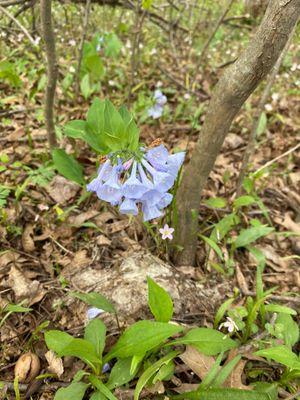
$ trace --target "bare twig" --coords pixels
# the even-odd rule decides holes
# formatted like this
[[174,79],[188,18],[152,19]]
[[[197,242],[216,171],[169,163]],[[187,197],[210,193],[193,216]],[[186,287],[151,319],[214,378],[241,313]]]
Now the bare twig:
[[254,119],[250,136],[247,146],[244,153],[241,167],[237,182],[237,196],[241,195],[242,188],[242,184],[246,173],[250,158],[253,154],[255,149],[257,133],[261,117],[264,111],[265,105],[269,97],[271,89],[273,85],[282,63],[286,55],[292,41],[293,35],[296,29],[294,28],[287,43],[272,70],[268,78],[267,83],[260,100],[257,109]]
[[36,47],[36,44],[34,40],[27,30],[13,15],[0,5],[0,11],[13,21],[23,32],[27,37],[32,45],[35,47]]
[[219,28],[225,18],[231,7],[234,1],[235,0],[229,0],[229,1],[226,7],[223,12],[220,16],[215,25],[213,30],[207,39],[203,46],[201,53],[198,58],[197,64],[195,68],[196,73],[196,75],[202,62],[205,56],[210,44]]
[[79,93],[80,81],[80,73],[82,61],[84,44],[86,39],[87,33],[88,24],[91,5],[91,0],[86,0],[86,4],[84,17],[83,24],[83,30],[81,40],[79,47],[79,52],[77,69],[76,74],[76,91],[77,95]]
[[51,12],[52,0],[40,0],[41,18],[42,29],[46,52],[47,62],[47,85],[45,95],[45,119],[48,138],[49,144],[51,148],[55,147],[57,143],[56,138],[55,132],[54,117],[54,103],[56,84],[58,73],[58,69],[56,59],[55,38],[52,25],[52,17]]

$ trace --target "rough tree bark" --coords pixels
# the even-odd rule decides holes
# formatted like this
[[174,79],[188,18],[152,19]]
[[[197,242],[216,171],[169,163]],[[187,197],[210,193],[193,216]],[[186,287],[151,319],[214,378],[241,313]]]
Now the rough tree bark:
[[54,120],[54,102],[56,85],[58,73],[58,69],[56,59],[55,37],[52,25],[52,13],[51,15],[52,7],[52,0],[40,0],[41,23],[42,27],[43,37],[45,45],[46,54],[47,60],[47,83],[45,95],[45,120],[48,139],[49,144],[51,149],[57,145],[56,139]]
[[274,65],[289,38],[290,34],[298,20],[300,13],[300,0],[271,0],[260,26],[248,46],[235,63],[228,67],[216,86],[212,96],[204,124],[200,133],[198,141],[190,162],[184,171],[181,183],[176,197],[177,211],[176,244],[184,250],[177,253],[176,261],[177,265],[190,265],[194,263],[197,241],[198,219],[198,213],[202,190],[213,167],[217,156],[221,149],[223,142],[233,120],[246,100]]

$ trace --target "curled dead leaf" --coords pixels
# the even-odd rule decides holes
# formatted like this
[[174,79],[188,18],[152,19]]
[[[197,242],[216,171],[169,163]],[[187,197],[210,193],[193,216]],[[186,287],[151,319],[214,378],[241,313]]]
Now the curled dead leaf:
[[55,354],[52,350],[49,350],[46,354],[45,352],[45,357],[49,365],[49,368],[48,368],[50,372],[54,373],[60,378],[63,373],[64,373],[64,369],[62,359]]
[[34,235],[33,227],[31,224],[27,224],[25,227],[25,228],[22,235],[22,244],[24,251],[25,251],[29,253],[35,250],[35,244],[33,239]]
[[40,361],[37,355],[33,353],[29,352],[24,354],[18,359],[18,360],[15,366],[15,376],[18,377],[18,381],[22,383],[28,383],[32,381],[38,374],[40,370]]

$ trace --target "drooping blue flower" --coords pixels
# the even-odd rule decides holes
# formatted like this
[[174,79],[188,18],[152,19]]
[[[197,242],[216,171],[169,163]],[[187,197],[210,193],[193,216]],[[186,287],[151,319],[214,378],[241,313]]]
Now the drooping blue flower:
[[171,175],[167,173],[158,171],[152,167],[151,166],[146,160],[142,160],[142,163],[148,171],[152,176],[155,189],[162,193],[168,191],[173,185],[175,180],[174,176]]
[[170,203],[171,204],[173,197],[173,195],[169,193],[165,193],[161,199],[157,204],[157,206],[159,209],[163,209],[167,207]]
[[87,319],[90,320],[95,318],[99,315],[103,313],[104,311],[105,310],[94,307],[92,307],[87,310]]
[[109,202],[113,205],[119,204],[120,201],[122,197],[122,190],[121,186],[119,182],[119,177],[118,166],[114,166],[112,169],[110,177],[103,185],[98,188],[97,192],[97,196],[102,200]]
[[164,105],[167,103],[167,97],[160,91],[162,90],[157,89],[156,91],[155,89],[154,95],[154,99],[157,105],[163,106]]
[[168,150],[166,148],[163,144],[159,145],[159,146],[152,148],[146,152],[146,157],[147,159],[155,169],[166,172],[167,171],[166,164],[167,161],[169,156]]
[[92,191],[97,192],[98,189],[102,186],[103,182],[107,180],[109,177],[112,170],[112,168],[110,160],[109,159],[105,161],[105,163],[100,166],[98,170],[98,176],[90,182],[87,186],[87,191]]
[[167,163],[167,172],[176,178],[179,171],[184,161],[185,156],[185,152],[179,152],[168,156]]
[[122,190],[125,197],[133,199],[139,199],[148,189],[137,177],[137,163],[136,160],[133,164],[130,177],[124,182]]
[[148,109],[148,113],[149,117],[152,117],[153,119],[157,119],[161,117],[163,113],[163,107],[159,105],[155,104],[154,106]]
[[125,198],[123,202],[121,204],[119,208],[119,210],[121,214],[125,214],[138,215],[138,208],[135,200]]
[[162,211],[157,208],[159,207],[153,206],[148,206],[150,205],[146,202],[144,202],[142,206],[143,217],[144,221],[148,221],[162,216],[163,215]]

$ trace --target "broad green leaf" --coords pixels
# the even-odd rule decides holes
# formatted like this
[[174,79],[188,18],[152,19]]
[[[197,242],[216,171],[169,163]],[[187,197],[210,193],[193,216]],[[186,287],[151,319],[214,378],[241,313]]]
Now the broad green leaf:
[[18,313],[29,312],[33,310],[31,308],[27,308],[17,304],[7,304],[4,309],[5,312],[14,312]]
[[237,347],[238,343],[228,337],[224,336],[224,334],[216,330],[209,328],[195,328],[188,331],[186,335],[169,343],[168,345],[183,344],[190,345],[198,349],[198,350],[206,355],[215,355],[219,353],[224,352],[230,349]]
[[298,325],[293,319],[290,315],[283,313],[279,313],[276,320],[275,327],[281,327],[281,338],[283,337],[286,346],[290,347],[290,348],[296,344],[299,340],[299,327]]
[[121,116],[122,117],[126,127],[126,147],[133,151],[136,151],[138,147],[139,143],[139,130],[134,120],[133,116],[127,109],[124,105],[120,107],[119,112]]
[[265,306],[265,310],[268,312],[281,313],[292,315],[297,315],[297,312],[293,309],[289,307],[275,304],[268,304]]
[[248,195],[244,195],[239,197],[234,200],[233,205],[236,209],[242,207],[251,205],[256,203],[256,199],[253,197]]
[[93,92],[93,88],[90,83],[90,80],[88,72],[87,74],[83,75],[85,76],[81,79],[80,86],[81,92],[85,99],[87,99]]
[[213,198],[211,198],[207,200],[203,201],[205,202],[203,203],[210,207],[215,208],[223,208],[227,206],[227,200],[223,198],[217,197]]
[[107,312],[115,314],[116,312],[114,305],[103,296],[100,293],[94,292],[87,293],[71,292],[71,296],[75,297],[94,307],[101,309]]
[[274,231],[274,228],[262,225],[260,226],[252,227],[241,231],[241,232],[236,239],[234,243],[234,247],[237,248],[244,247],[254,242],[260,238],[266,236],[273,231]]
[[199,386],[199,390],[205,389],[211,386],[211,385],[213,381],[217,375],[220,369],[220,365],[222,361],[224,352],[223,354],[223,352],[219,354],[214,363],[204,378]]
[[129,357],[128,358],[120,359],[116,362],[112,369],[110,373],[108,382],[106,384],[107,387],[111,390],[124,385],[129,382],[134,378],[135,374],[131,374],[131,363],[132,359],[133,358]]
[[143,354],[161,344],[170,337],[182,331],[182,327],[167,323],[157,322],[145,320],[146,321],[139,321],[128,328],[125,331],[107,355],[105,361],[109,360],[116,357],[123,358],[139,354]]
[[172,351],[165,356],[160,359],[152,365],[146,369],[140,377],[136,385],[134,395],[134,400],[138,400],[141,392],[144,387],[150,379],[161,367],[162,366],[167,364],[177,356],[181,352],[177,351]]
[[153,0],[142,0],[142,7],[147,10],[150,9],[153,2]]
[[89,109],[87,115],[87,123],[93,132],[100,136],[100,135],[104,134],[104,119],[105,101],[98,99],[100,98],[95,98],[92,103],[92,104]]
[[271,347],[266,349],[260,350],[254,353],[256,355],[264,357],[268,359],[271,359],[288,367],[288,368],[295,369],[300,369],[300,361],[298,356],[285,346],[281,345],[282,346]]
[[121,150],[126,144],[126,128],[123,119],[112,103],[107,99],[105,101],[105,109],[104,113],[105,127],[104,126],[105,134],[105,144],[113,151]]
[[151,311],[155,318],[159,322],[169,322],[173,315],[173,303],[171,298],[169,294],[151,278],[147,276],[148,290],[148,303]]
[[175,365],[173,361],[171,361],[167,364],[162,365],[154,377],[153,376],[152,383],[154,384],[159,381],[170,380],[173,375],[174,375],[175,369]]
[[82,382],[73,382],[67,387],[58,389],[54,397],[54,400],[82,400],[89,385]]
[[105,346],[106,328],[106,327],[102,321],[98,319],[92,319],[88,324],[85,329],[84,339],[93,344],[95,350],[97,355],[100,359],[102,358],[102,354]]
[[89,400],[107,400],[107,398],[104,394],[99,391],[94,392],[90,397]]
[[68,122],[64,127],[64,134],[69,137],[76,138],[84,139],[85,136],[86,122],[81,120],[75,120]]
[[225,388],[219,389],[210,389],[184,393],[180,395],[173,396],[172,398],[177,400],[189,400],[187,399],[196,400],[277,400],[277,397],[270,397],[269,393],[260,392],[260,391],[233,389]]
[[123,44],[119,38],[115,33],[111,33],[106,37],[105,56],[108,57],[117,58],[123,46]]
[[110,400],[118,400],[108,388],[105,384],[98,379],[95,375],[90,375],[89,378],[89,380],[92,384],[95,387]]
[[199,234],[199,237],[202,239],[214,250],[221,260],[223,260],[224,259],[222,250],[221,249],[214,240],[205,236]]
[[66,356],[73,356],[78,358],[89,364],[91,366],[95,364],[99,364],[101,361],[98,356],[94,348],[93,344],[84,339],[74,338],[67,333],[61,331],[55,330],[51,330],[45,333],[45,341],[49,349],[54,351],[59,357]]
[[98,54],[93,54],[85,58],[84,63],[84,68],[88,71],[91,78],[93,82],[95,81],[99,81],[102,77],[103,76],[105,71],[103,63],[101,59]]
[[239,217],[235,214],[233,213],[228,215],[223,218],[216,224],[215,225],[213,230],[209,238],[215,242],[222,240],[233,227],[237,225],[240,221]]
[[83,169],[81,165],[71,156],[66,153],[64,149],[53,149],[52,152],[52,156],[55,168],[59,171],[58,172],[66,178],[77,183],[81,185],[85,184],[83,173]]

